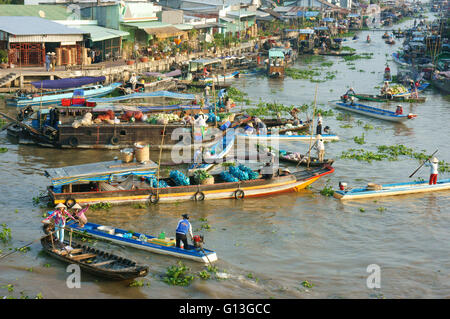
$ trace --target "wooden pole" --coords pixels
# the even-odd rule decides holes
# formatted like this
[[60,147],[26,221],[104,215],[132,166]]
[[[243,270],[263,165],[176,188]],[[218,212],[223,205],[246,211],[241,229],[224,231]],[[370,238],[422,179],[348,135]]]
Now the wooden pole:
[[315,116],[316,104],[317,96],[318,84],[316,84],[315,95],[314,102],[314,106],[312,118],[311,129],[311,134],[309,146],[308,156],[307,167],[309,168],[310,165],[311,145],[314,132],[314,122]]
[[156,194],[158,197],[159,191],[159,185],[160,171],[161,159],[162,155],[162,151],[164,143],[165,132],[166,126],[168,124],[164,124],[162,138],[160,149],[159,159],[158,164],[157,177]]

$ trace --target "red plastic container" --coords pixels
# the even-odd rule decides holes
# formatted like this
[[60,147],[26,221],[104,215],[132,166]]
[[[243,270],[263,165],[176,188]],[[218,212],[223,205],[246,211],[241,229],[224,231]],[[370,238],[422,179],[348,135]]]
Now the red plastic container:
[[61,102],[62,106],[70,106],[72,102],[72,100],[70,99],[65,98],[61,100]]

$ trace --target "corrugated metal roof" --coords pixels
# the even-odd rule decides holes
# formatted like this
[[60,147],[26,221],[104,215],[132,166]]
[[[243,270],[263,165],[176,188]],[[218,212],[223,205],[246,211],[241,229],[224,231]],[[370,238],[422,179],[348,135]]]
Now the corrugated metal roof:
[[149,21],[145,22],[126,22],[122,23],[123,25],[128,26],[134,27],[140,29],[153,28],[166,27],[171,26],[170,24],[154,21]]
[[0,5],[0,16],[32,16],[39,17],[51,20],[65,20],[71,15],[71,11],[67,11],[67,8],[63,6],[53,5]]
[[179,29],[179,30],[183,30],[184,31],[193,29],[193,26],[189,24],[176,24],[173,26]]
[[61,24],[52,21],[37,17],[19,16],[2,16],[0,19],[0,30],[14,35],[56,35],[81,34],[85,34],[86,32],[74,28],[70,28]]
[[103,41],[104,40],[121,37],[130,35],[129,34],[129,32],[112,29],[102,27],[93,25],[78,25],[80,26],[76,26],[76,28],[90,34],[90,37],[93,42]]

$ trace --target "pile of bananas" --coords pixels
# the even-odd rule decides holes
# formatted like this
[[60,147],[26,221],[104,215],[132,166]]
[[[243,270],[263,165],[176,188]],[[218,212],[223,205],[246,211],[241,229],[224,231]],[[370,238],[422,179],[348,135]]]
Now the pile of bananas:
[[391,87],[387,90],[387,92],[393,95],[407,92],[407,89],[403,86],[398,84]]

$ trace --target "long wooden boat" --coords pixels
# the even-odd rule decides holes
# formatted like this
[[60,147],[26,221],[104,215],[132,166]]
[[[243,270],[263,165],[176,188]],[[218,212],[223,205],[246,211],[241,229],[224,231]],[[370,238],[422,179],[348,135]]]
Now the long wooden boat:
[[347,56],[352,56],[356,53],[354,52],[350,52],[332,51],[319,51],[318,53],[319,55],[330,56],[336,56],[340,57]]
[[[308,161],[307,163],[308,156],[306,155],[300,155],[301,157],[300,159],[296,159],[289,156],[294,154],[294,152],[279,150],[279,159],[281,162],[285,162],[303,166],[308,166]],[[318,157],[311,156],[309,166],[312,167],[317,167],[327,165],[332,165],[335,161],[331,159],[324,159],[324,161],[319,161]]]
[[432,85],[437,89],[443,93],[448,95],[449,93],[450,95],[450,79],[435,79],[433,80],[432,81]]
[[417,193],[437,191],[446,190],[450,189],[450,179],[438,180],[436,185],[429,185],[427,181],[387,184],[379,185],[378,190],[371,187],[357,188],[346,191],[342,191],[340,190],[334,191],[334,197],[342,200],[368,198],[373,197],[390,196]]
[[403,122],[414,118],[418,115],[412,114],[405,115],[403,114],[399,115],[395,114],[395,112],[365,105],[356,103],[350,104],[352,103],[345,103],[337,102],[336,107],[344,110],[372,117],[389,121],[396,122]]
[[[251,134],[237,133],[237,139],[249,140],[268,141],[272,140],[287,141],[310,141],[312,135],[280,135],[276,134],[272,135],[271,134],[265,135]],[[339,136],[332,134],[323,134],[322,137],[324,141],[328,141],[339,140]],[[313,135],[312,138],[314,140],[316,139],[316,135]]]
[[62,99],[69,99],[73,97],[75,90],[83,90],[83,98],[91,98],[104,96],[110,93],[123,84],[121,83],[113,83],[106,86],[101,85],[97,85],[89,86],[73,89],[60,90],[42,93],[42,95],[38,93],[32,95],[28,95],[21,97],[17,97],[13,99],[9,99],[6,101],[8,106],[18,107],[33,106],[47,105],[56,104],[60,104]]
[[76,243],[72,242],[71,249],[66,248],[69,244],[68,240],[62,243],[58,240],[50,235],[41,239],[41,243],[46,253],[55,258],[69,264],[76,264],[84,271],[91,273],[93,275],[114,280],[125,280],[140,277],[145,277],[149,271],[149,267],[144,265],[139,265],[134,261],[89,246],[85,244]]
[[293,125],[289,125],[277,127],[272,127],[268,129],[268,134],[275,134],[284,135],[288,132],[298,132],[307,130],[310,127],[311,121],[307,121],[295,126]]
[[[175,238],[170,238],[160,239],[157,237],[145,234],[135,232],[131,233],[126,230],[101,225],[88,222],[82,228],[77,224],[73,224],[69,226],[73,231],[81,234],[85,234],[104,240],[110,241],[117,244],[151,252],[154,253],[177,257],[205,263],[213,262],[218,260],[216,252],[203,248],[203,251],[199,248],[189,245],[188,249],[178,248],[176,246]],[[132,238],[127,238],[125,234],[130,234]]]
[[212,82],[216,83],[225,82],[226,80],[230,80],[239,76],[240,72],[238,71],[234,71],[234,72],[223,74],[219,74],[207,77],[203,77],[197,80],[200,82]]
[[62,192],[55,192],[54,185],[47,188],[50,199],[55,204],[69,202],[73,203],[77,202],[81,204],[96,203],[100,203],[123,204],[141,202],[160,203],[184,201],[197,201],[217,199],[241,199],[245,197],[250,197],[267,196],[283,192],[296,191],[303,189],[317,180],[321,177],[334,172],[334,169],[330,166],[323,167],[270,177],[266,177],[260,174],[259,178],[252,180],[244,180],[236,182],[227,182],[221,179],[220,175],[213,175],[215,179],[215,184],[198,185],[194,185],[192,180],[191,185],[183,186],[177,186],[169,179],[164,179],[168,184],[173,186],[157,188],[150,187],[147,182],[139,180],[135,180],[130,188],[122,189],[116,187],[111,190],[87,191],[88,187],[80,186],[69,191],[64,189]]
[[377,102],[386,102],[397,101],[413,103],[423,103],[426,101],[426,97],[422,97],[414,98],[410,96],[409,97],[399,96],[393,96],[392,99],[386,98],[385,96],[381,95],[361,94],[356,94],[354,95],[350,95],[360,99],[358,100],[363,100]]

